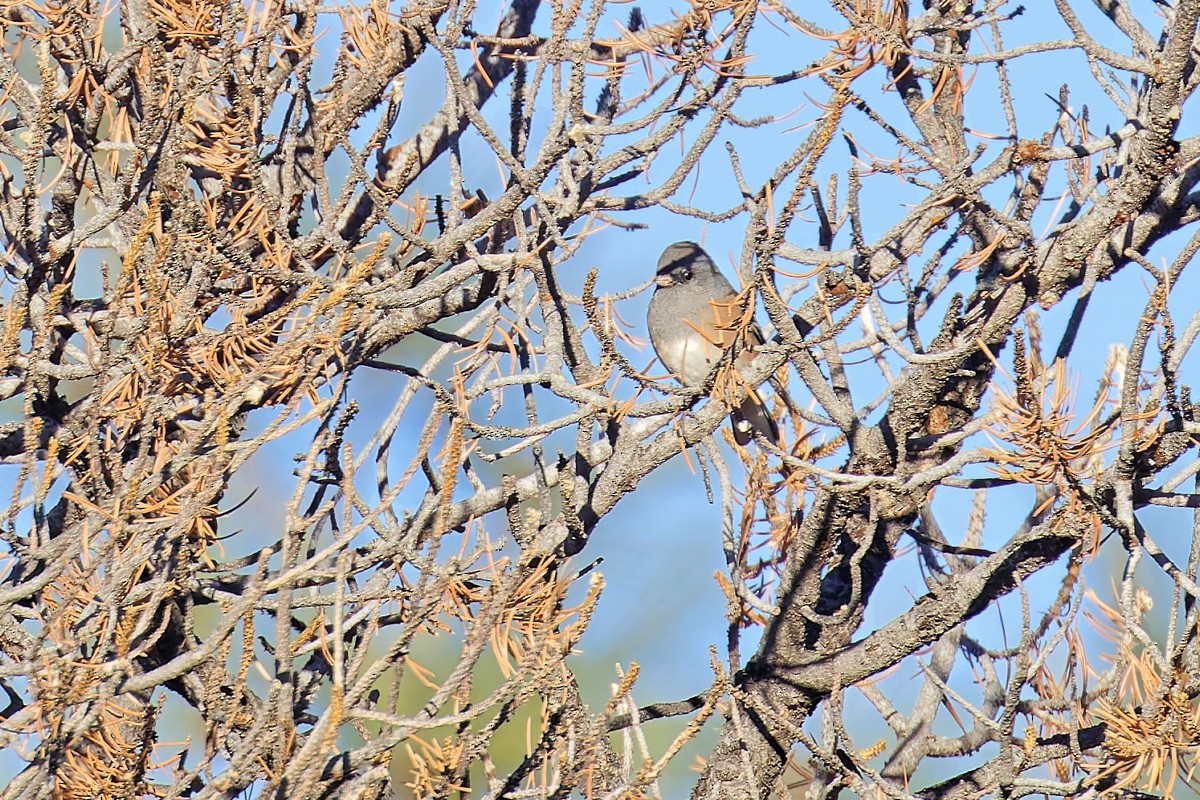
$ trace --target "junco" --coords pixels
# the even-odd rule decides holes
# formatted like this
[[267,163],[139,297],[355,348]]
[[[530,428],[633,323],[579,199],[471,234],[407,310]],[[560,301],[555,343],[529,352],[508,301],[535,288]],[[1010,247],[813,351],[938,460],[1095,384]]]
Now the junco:
[[[661,362],[686,386],[696,386],[703,383],[725,351],[734,345],[737,337],[736,320],[741,311],[735,290],[708,255],[697,243],[675,242],[665,249],[658,262],[655,282],[657,286],[649,304],[647,324],[652,345]],[[737,390],[731,413],[735,441],[743,446],[752,440],[754,430],[773,443],[779,443],[779,429],[753,387],[742,385]],[[744,346],[762,344],[762,336],[753,323],[746,332]],[[748,364],[754,356],[748,349],[737,354],[733,363],[736,368]]]

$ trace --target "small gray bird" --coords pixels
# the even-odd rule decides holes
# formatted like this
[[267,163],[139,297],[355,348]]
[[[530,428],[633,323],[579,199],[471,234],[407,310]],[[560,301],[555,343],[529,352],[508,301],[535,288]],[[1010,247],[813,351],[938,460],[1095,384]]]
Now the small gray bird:
[[[741,311],[736,292],[708,255],[697,243],[675,242],[665,249],[658,262],[655,282],[657,286],[649,304],[647,324],[652,345],[661,362],[686,386],[702,385],[724,352],[734,345],[737,334],[735,322]],[[744,395],[731,412],[735,440],[743,446],[752,440],[754,430],[773,443],[779,443],[779,429],[757,393],[752,387],[744,386],[737,390]],[[744,345],[760,345],[763,339],[756,325],[750,325]],[[737,354],[733,363],[737,367],[746,366],[754,356],[748,349]]]

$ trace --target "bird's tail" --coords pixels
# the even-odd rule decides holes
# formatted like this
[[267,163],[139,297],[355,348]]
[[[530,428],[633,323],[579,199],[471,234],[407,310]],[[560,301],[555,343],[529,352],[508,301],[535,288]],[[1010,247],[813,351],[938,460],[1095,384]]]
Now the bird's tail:
[[731,411],[734,438],[738,444],[744,446],[752,440],[755,431],[774,444],[780,444],[780,433],[777,425],[767,409],[760,395],[756,391],[750,390],[739,406]]

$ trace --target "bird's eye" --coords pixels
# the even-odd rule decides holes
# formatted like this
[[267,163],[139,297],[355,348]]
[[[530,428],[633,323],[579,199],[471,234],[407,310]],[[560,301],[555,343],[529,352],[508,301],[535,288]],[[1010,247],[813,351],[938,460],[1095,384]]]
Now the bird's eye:
[[691,280],[693,276],[693,273],[690,267],[681,267],[678,271],[678,276],[679,280],[686,282]]

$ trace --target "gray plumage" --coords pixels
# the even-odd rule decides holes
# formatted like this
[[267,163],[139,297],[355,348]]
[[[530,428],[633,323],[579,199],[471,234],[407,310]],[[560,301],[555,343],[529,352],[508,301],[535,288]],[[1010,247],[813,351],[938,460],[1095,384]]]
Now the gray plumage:
[[[740,311],[734,288],[703,249],[694,242],[678,242],[668,246],[659,259],[655,280],[657,287],[649,304],[647,324],[652,345],[661,362],[685,385],[695,386],[703,384],[724,351],[735,344],[736,330],[731,329]],[[747,387],[741,400],[731,411],[735,441],[744,446],[750,441],[754,429],[773,443],[779,443],[779,429],[756,391]],[[763,343],[757,327],[752,325],[742,346]],[[748,364],[753,358],[751,351],[743,350],[733,363],[738,367]]]

